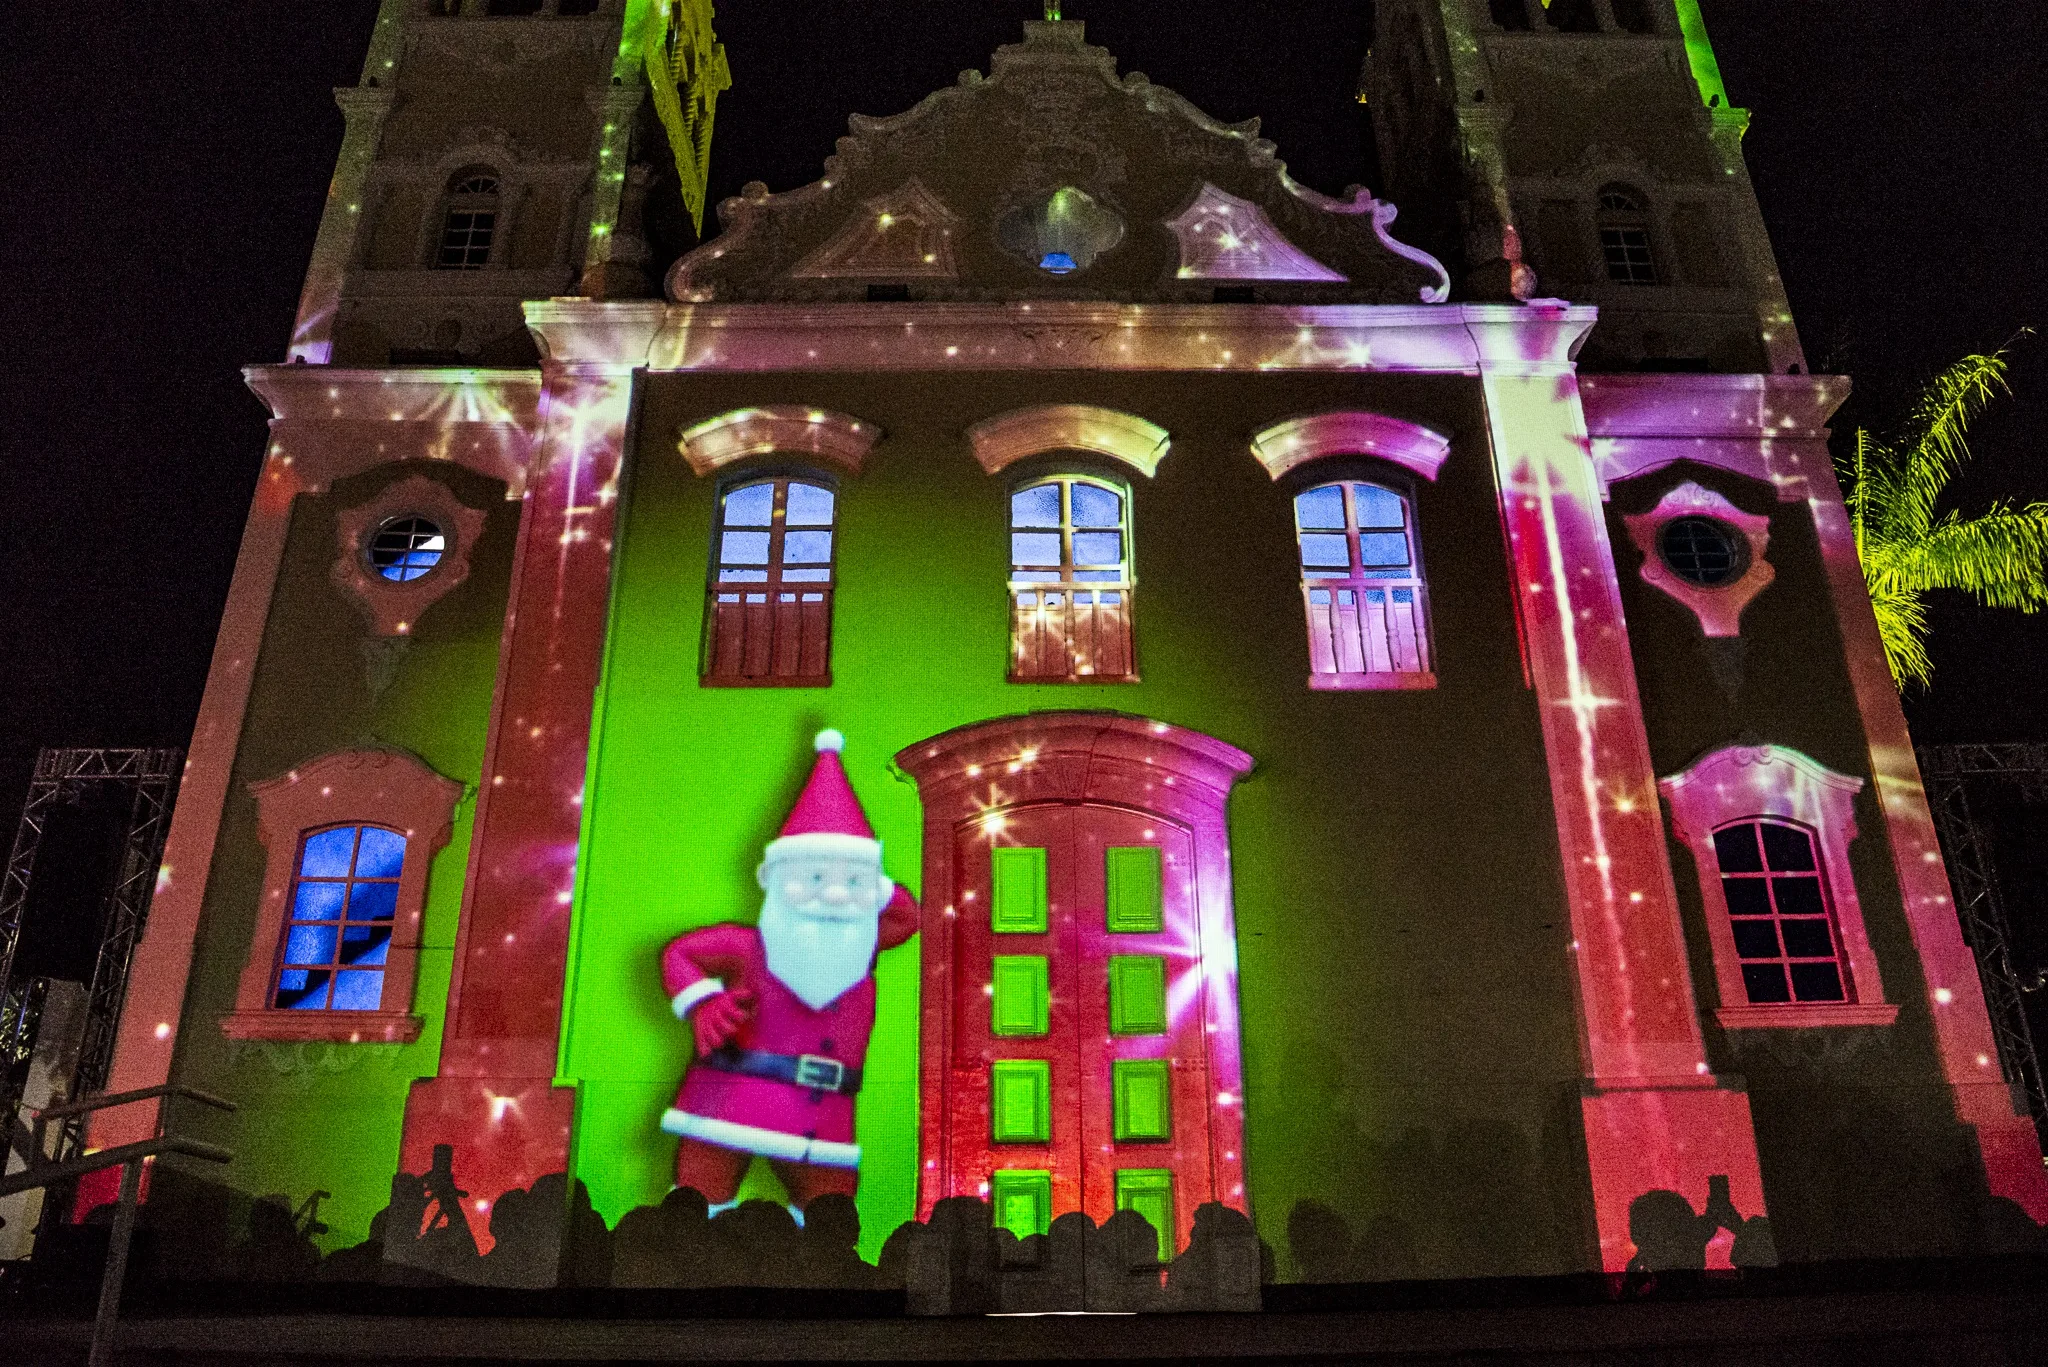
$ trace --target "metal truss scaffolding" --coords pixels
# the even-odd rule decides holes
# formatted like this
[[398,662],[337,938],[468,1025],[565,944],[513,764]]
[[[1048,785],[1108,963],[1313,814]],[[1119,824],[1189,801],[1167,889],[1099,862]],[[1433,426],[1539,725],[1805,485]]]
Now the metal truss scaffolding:
[[[1,1031],[12,1054],[32,1047],[40,982],[14,982],[12,970],[36,858],[52,807],[77,801],[90,789],[109,784],[129,791],[132,796],[114,881],[106,893],[99,946],[87,998],[84,1034],[72,1096],[98,1091],[106,1080],[132,956],[140,937],[157,878],[181,772],[182,752],[177,749],[45,748],[39,754],[0,889],[0,1000],[12,1005]],[[82,1127],[68,1125],[57,1157],[75,1153]]]
[[1971,805],[1972,789],[1982,798],[1991,784],[2015,784],[2023,801],[2048,799],[2048,744],[2012,743],[1922,747],[1917,751],[1926,791],[1947,862],[1961,927],[1976,959],[2005,1077],[2010,1084],[2023,1087],[2036,1125],[2048,1133],[2048,1094],[2026,1013],[2021,974],[2013,963],[2011,926],[1995,860],[1993,832]]

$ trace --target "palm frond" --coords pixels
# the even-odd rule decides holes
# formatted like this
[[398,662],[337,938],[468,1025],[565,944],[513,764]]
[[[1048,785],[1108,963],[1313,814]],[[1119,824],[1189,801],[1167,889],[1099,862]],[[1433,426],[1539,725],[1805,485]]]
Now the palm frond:
[[1895,447],[1901,457],[1893,468],[1897,496],[1890,511],[1901,533],[1911,534],[1931,527],[1939,498],[1961,465],[1968,460],[1967,427],[1997,395],[2009,392],[2004,349],[1994,353],[1967,355],[1947,368],[1923,390]]
[[1897,688],[1902,691],[1910,683],[1924,688],[1931,682],[1932,662],[1925,647],[1926,619],[1924,604],[1917,593],[1893,587],[1872,586],[1871,600],[1888,666]]
[[2048,602],[2048,504],[2035,503],[2017,510],[2001,505],[1967,521],[1952,512],[1914,542],[1892,546],[1866,574],[1904,590],[1952,589],[1969,593],[1990,606],[2033,612]]

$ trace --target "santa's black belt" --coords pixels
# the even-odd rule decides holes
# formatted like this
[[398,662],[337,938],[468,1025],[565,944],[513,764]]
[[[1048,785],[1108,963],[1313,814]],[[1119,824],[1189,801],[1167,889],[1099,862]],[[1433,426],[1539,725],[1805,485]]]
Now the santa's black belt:
[[863,1069],[850,1067],[833,1058],[813,1054],[793,1055],[723,1046],[700,1059],[702,1063],[721,1071],[779,1081],[807,1089],[853,1095],[861,1088]]

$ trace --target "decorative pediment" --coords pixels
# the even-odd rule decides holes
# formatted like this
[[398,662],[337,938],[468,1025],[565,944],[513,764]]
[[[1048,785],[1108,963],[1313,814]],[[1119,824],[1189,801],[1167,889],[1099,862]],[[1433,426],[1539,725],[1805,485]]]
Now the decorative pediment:
[[804,259],[791,272],[798,277],[861,280],[955,279],[956,273],[952,244],[958,218],[912,177],[892,193],[867,200],[830,239]]
[[1439,262],[1390,235],[1396,209],[1354,185],[1339,199],[1295,183],[1254,121],[1221,124],[1139,73],[1118,74],[1112,54],[1086,43],[1080,22],[1025,24],[1025,41],[998,49],[987,75],[975,70],[894,118],[855,117],[819,181],[779,195],[756,182],[718,207],[724,231],[679,261],[667,281],[671,297],[684,302],[867,299],[882,285],[911,300],[1056,298],[1210,302],[1216,281],[1256,281],[1259,301],[1402,304],[1444,301],[1450,282]]
[[1185,279],[1302,281],[1342,281],[1344,277],[1307,255],[1282,236],[1257,205],[1205,183],[1193,203],[1179,216],[1166,223],[1181,247],[1178,277]]

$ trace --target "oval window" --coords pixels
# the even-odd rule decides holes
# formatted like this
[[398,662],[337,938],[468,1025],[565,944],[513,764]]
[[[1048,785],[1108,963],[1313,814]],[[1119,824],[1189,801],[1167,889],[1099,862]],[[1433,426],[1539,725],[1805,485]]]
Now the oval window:
[[402,583],[419,579],[435,568],[446,549],[445,536],[437,524],[423,517],[404,516],[385,520],[373,533],[368,546],[368,559],[373,570],[384,580]]
[[1700,516],[1675,518],[1661,529],[1658,544],[1661,557],[1671,572],[1687,582],[1704,587],[1720,587],[1739,579],[1748,566],[1748,542],[1737,529],[1717,519]]

